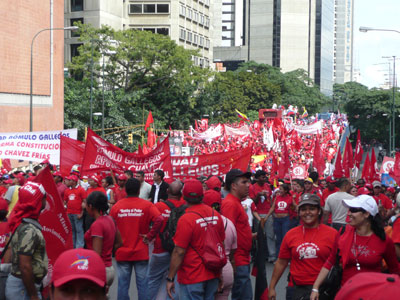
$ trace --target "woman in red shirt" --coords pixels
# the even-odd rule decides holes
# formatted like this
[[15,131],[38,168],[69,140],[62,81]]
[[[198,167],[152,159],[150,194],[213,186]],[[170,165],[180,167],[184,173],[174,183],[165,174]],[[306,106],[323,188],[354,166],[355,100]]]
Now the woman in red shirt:
[[310,300],[318,299],[318,289],[328,274],[330,269],[335,263],[337,251],[339,251],[340,259],[340,263],[343,269],[342,285],[354,275],[360,272],[381,272],[383,258],[387,264],[390,273],[394,273],[399,274],[400,270],[396,256],[394,244],[390,238],[386,236],[383,226],[382,220],[378,212],[378,207],[374,198],[368,195],[361,195],[357,197],[349,200],[343,200],[343,204],[349,208],[348,214],[349,218],[348,225],[344,233],[338,240],[328,259],[322,268],[314,284]]
[[290,188],[288,184],[284,183],[279,187],[279,190],[271,206],[270,213],[274,212],[274,222],[273,224],[276,237],[276,250],[278,254],[279,252],[280,246],[283,238],[289,229],[290,223],[289,213],[291,206],[293,202],[292,196],[290,194]]
[[122,240],[114,221],[110,216],[106,215],[109,208],[107,196],[103,192],[96,191],[90,194],[86,200],[86,209],[88,214],[95,219],[91,226],[84,236],[87,248],[96,252],[100,255],[106,267],[107,285],[110,287],[114,279],[114,269],[112,265],[112,251],[122,245]]
[[[293,196],[293,204],[299,205],[300,198],[304,193],[304,180],[298,179],[294,179],[292,183]],[[292,205],[292,206],[289,213],[290,219],[290,229],[291,229],[299,225],[299,220],[297,211],[294,207],[294,205]]]
[[321,268],[333,249],[338,235],[337,231],[331,227],[321,223],[322,211],[320,204],[320,198],[314,194],[303,194],[298,206],[298,211],[302,224],[290,230],[286,235],[283,240],[279,257],[275,265],[270,283],[268,295],[270,299],[276,299],[276,294],[275,287],[290,261],[290,281],[294,288],[292,299],[307,299],[311,293],[312,285],[317,277]]

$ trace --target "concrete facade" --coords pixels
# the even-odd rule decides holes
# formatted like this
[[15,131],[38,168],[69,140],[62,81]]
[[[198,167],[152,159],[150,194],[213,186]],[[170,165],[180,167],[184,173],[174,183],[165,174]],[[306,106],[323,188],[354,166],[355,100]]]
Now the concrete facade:
[[[148,30],[156,33],[168,35],[180,45],[187,49],[195,49],[199,50],[199,57],[193,57],[195,64],[202,66],[209,66],[213,56],[212,31],[211,19],[213,10],[211,5],[210,0],[189,0],[173,1],[165,0],[143,1],[133,0],[125,1],[103,0],[98,1],[92,0],[81,0],[84,6],[76,8],[80,10],[74,11],[73,4],[78,0],[69,0],[65,2],[65,19],[67,23],[74,19],[81,19],[83,23],[90,24],[97,28],[103,25],[108,25],[117,30],[137,29],[138,30]],[[75,50],[79,45],[78,38],[74,37],[66,40],[65,47],[66,56],[65,61],[68,62],[74,54]],[[221,26],[217,28],[221,33]]]
[[[0,132],[16,132],[29,131],[30,109],[30,57],[32,39],[40,30],[48,28],[64,28],[63,2],[51,0],[41,1],[40,6],[35,0],[1,0],[0,5],[0,26],[2,30],[0,37]],[[33,131],[54,130],[62,130],[64,122],[63,78],[64,37],[68,37],[72,33],[62,30],[42,31],[34,41],[33,48]]]

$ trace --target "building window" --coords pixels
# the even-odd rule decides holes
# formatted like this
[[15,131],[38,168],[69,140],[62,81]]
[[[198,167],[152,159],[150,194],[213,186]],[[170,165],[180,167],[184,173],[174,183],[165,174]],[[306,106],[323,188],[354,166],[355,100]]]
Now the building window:
[[193,33],[188,31],[187,34],[187,41],[191,43],[193,40]]
[[203,25],[204,25],[204,15],[202,14],[200,14],[200,24]]
[[210,40],[208,39],[206,39],[205,46],[206,49],[209,49],[210,47]]
[[180,15],[184,17],[185,17],[186,13],[186,7],[185,6],[181,4],[180,7]]
[[189,19],[192,19],[193,12],[192,9],[188,8],[187,9],[187,13],[186,17]]
[[144,31],[148,31],[154,33],[156,33],[156,29],[154,28],[143,28]]
[[143,13],[142,6],[142,4],[130,4],[129,7],[129,13],[132,14],[139,14]]
[[154,4],[144,4],[143,7],[143,13],[156,13],[156,5]]
[[157,13],[169,13],[169,4],[157,4]]
[[211,18],[207,17],[205,19],[205,27],[208,28],[210,27],[210,19]]
[[193,39],[193,44],[197,45],[198,43],[198,35],[196,34],[194,34]]
[[180,31],[179,39],[180,37],[180,39],[185,40],[186,38],[186,34],[185,30],[181,28]]
[[72,44],[70,45],[71,55],[71,60],[72,62],[72,58],[76,56],[79,56],[79,53],[78,48],[83,44],[81,43],[77,44]]
[[203,47],[204,45],[204,37],[200,36],[199,41],[199,46]]
[[[77,26],[79,23],[84,24],[84,19],[82,18],[72,18],[74,19],[70,19],[70,26]],[[80,36],[78,32],[76,30],[72,30],[71,33],[71,37],[78,37]]]
[[150,4],[147,3],[143,4],[130,4],[129,7],[129,14],[168,14],[169,12],[169,4],[156,4],[152,3]]
[[150,31],[150,32],[159,34],[164,35],[169,35],[169,28],[167,27],[155,27],[157,28],[149,27],[134,27],[129,29],[133,30],[146,31]]
[[83,0],[71,0],[71,10],[72,12],[79,11],[83,11]]
[[168,37],[169,33],[169,28],[157,28],[157,32],[158,34],[167,35]]
[[199,13],[196,11],[194,11],[193,14],[193,21],[197,23],[198,23],[199,17]]

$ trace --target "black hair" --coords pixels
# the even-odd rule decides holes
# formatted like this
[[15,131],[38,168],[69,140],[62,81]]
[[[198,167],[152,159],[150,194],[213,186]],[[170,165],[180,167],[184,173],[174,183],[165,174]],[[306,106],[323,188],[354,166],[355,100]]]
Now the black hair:
[[8,211],[6,210],[0,210],[0,221],[1,221],[5,220],[8,213]]
[[90,205],[101,213],[101,212],[105,215],[109,208],[107,196],[102,192],[98,191],[94,191],[87,197],[86,202],[88,206]]
[[313,181],[315,183],[318,181],[319,177],[319,176],[318,172],[314,171],[313,171],[309,173],[309,176]]
[[281,184],[283,185],[279,185],[286,191],[284,192],[289,193],[290,189],[290,188],[289,184],[285,183]]
[[304,180],[300,179],[294,179],[293,181],[295,182],[303,188],[304,188]]
[[185,197],[184,195],[183,199],[184,197],[184,201],[185,199],[187,203],[192,204],[198,204],[202,202],[203,196],[202,196],[195,198]]
[[111,176],[107,176],[106,178],[105,176],[105,180],[108,186],[113,185],[114,184],[113,179]]
[[139,180],[135,178],[129,178],[126,182],[125,187],[127,195],[128,196],[132,197],[136,197],[139,195],[140,189],[141,184]]
[[143,177],[145,176],[145,175],[144,171],[140,170],[135,172],[137,173],[135,174],[138,174]]
[[40,165],[36,165],[33,169],[35,172],[41,169],[43,167]]
[[128,176],[133,177],[133,172],[130,170],[125,170],[124,173],[125,174],[130,175]]
[[376,235],[383,241],[387,240],[386,239],[386,234],[384,228],[384,224],[382,219],[379,213],[377,213],[374,218],[371,214],[368,218],[369,219],[371,224],[371,228],[375,235]]
[[161,179],[162,181],[165,175],[163,170],[158,169],[153,173],[155,173],[161,177]]
[[261,176],[265,176],[267,175],[266,171],[262,170],[257,170],[255,174],[255,177],[256,179]]
[[337,187],[340,189],[346,185],[351,183],[349,181],[346,177],[343,177],[339,179],[337,183]]

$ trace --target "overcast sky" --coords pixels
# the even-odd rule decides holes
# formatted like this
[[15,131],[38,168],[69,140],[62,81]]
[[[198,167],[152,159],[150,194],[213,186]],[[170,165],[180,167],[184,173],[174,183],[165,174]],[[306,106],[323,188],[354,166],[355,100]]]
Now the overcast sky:
[[354,13],[354,20],[355,24],[354,31],[354,67],[360,69],[361,73],[361,83],[370,87],[380,87],[388,77],[389,69],[389,60],[381,57],[385,56],[398,56],[399,60],[396,61],[396,78],[400,68],[400,33],[392,32],[384,32],[372,31],[365,33],[359,32],[359,27],[362,26],[376,28],[400,30],[400,0],[355,0]]

